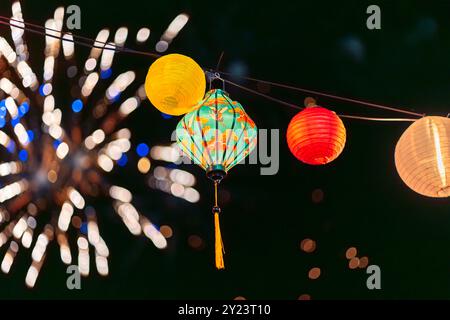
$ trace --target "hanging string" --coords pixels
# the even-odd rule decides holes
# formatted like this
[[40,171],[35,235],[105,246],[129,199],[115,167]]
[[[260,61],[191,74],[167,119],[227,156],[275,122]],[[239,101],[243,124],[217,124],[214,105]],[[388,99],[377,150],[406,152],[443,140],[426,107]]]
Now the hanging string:
[[[156,59],[162,56],[162,55],[151,52],[142,51],[131,49],[124,47],[112,46],[108,43],[88,38],[83,36],[79,36],[72,34],[73,39],[69,39],[65,38],[61,35],[56,35],[48,32],[48,31],[57,33],[62,34],[61,30],[45,27],[38,25],[14,19],[15,18],[8,18],[0,15],[0,25],[3,25],[21,29],[28,32],[69,42],[77,44],[86,47],[90,48],[94,48],[113,51],[118,52],[148,56]],[[26,26],[30,26],[34,28],[40,29],[41,30],[36,30]],[[10,20],[16,22],[14,23],[9,22]],[[101,44],[96,46],[96,43]],[[17,24],[23,24],[23,26]],[[82,41],[87,41],[87,43]]]
[[[156,59],[163,56],[157,53],[135,50],[124,47],[112,46],[107,43],[86,37],[72,34],[73,39],[69,39],[47,32],[49,31],[62,34],[61,30],[51,28],[7,17],[0,15],[0,25],[8,26],[24,30],[32,33],[65,41],[74,43],[85,47],[139,55],[148,56]],[[293,86],[270,81],[243,76],[239,76],[239,78],[250,81],[258,82],[282,88],[300,92],[315,95],[366,106],[374,108],[386,110],[422,117],[426,115],[411,111],[382,105],[345,97],[308,89]],[[222,79],[224,82],[246,91],[282,105],[298,110],[302,110],[304,108],[268,95],[238,84],[228,79]],[[374,121],[392,122],[401,121],[415,121],[418,119],[400,118],[378,118],[340,114],[338,115],[344,118]],[[220,72],[220,74],[228,76],[236,76],[227,72]],[[223,57],[223,51],[218,62],[217,70]],[[213,72],[213,69],[207,69],[208,71]]]
[[[285,106],[298,110],[303,110],[304,108],[294,104],[289,103],[279,99],[246,87],[226,79],[222,79],[224,82],[236,87],[267,99]],[[403,118],[385,118],[367,117],[351,115],[342,114],[338,114],[340,117],[352,119],[365,120],[369,121],[392,122],[413,122],[419,119]]]
[[[416,116],[421,117],[425,116],[425,114],[418,113],[411,111],[403,109],[377,104],[355,99],[340,96],[331,94],[303,88],[293,86],[279,83],[270,81],[262,80],[250,77],[242,76],[238,76],[238,77],[246,80],[268,84],[273,86],[292,90],[314,95],[316,95],[342,101],[353,103],[370,107],[402,113]],[[225,72],[220,72],[220,74],[228,76],[234,76],[233,74]]]
[[419,119],[407,118],[385,118],[369,117],[357,116],[351,115],[339,114],[339,117],[351,119],[362,120],[372,121],[389,122],[414,122],[418,120]]

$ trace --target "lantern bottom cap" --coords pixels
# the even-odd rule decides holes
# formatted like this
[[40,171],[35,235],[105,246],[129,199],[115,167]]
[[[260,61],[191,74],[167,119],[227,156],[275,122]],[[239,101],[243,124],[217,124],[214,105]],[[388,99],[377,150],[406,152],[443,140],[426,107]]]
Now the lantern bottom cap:
[[219,181],[219,182],[226,176],[226,172],[224,166],[222,165],[211,165],[213,166],[209,166],[206,170],[206,174],[208,178],[214,181]]

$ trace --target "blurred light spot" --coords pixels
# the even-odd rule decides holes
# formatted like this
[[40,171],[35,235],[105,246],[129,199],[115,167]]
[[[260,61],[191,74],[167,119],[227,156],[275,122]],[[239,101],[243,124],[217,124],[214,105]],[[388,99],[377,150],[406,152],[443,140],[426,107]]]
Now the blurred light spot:
[[160,231],[163,236],[167,239],[171,238],[173,235],[173,231],[171,227],[167,225],[164,225],[160,227]]
[[128,158],[126,154],[122,154],[121,158],[117,161],[117,164],[121,167],[127,166],[126,165],[128,161]]
[[240,61],[233,61],[229,66],[228,70],[227,70],[230,74],[231,72],[232,77],[237,78],[238,78],[249,75],[248,74],[248,67],[244,62]]
[[150,150],[148,145],[144,143],[140,143],[136,148],[136,150],[137,154],[141,157],[143,157],[147,156]]
[[150,34],[150,29],[145,27],[142,28],[138,30],[136,37],[136,41],[140,43],[144,42],[149,38]]
[[309,279],[314,280],[319,278],[321,274],[321,269],[317,267],[313,267],[315,268],[310,269],[308,273],[308,275]]
[[19,153],[19,158],[22,162],[26,162],[28,159],[28,153],[27,151],[23,149],[24,150],[20,150]]
[[109,68],[105,70],[101,70],[100,74],[100,78],[103,79],[107,79],[111,77],[112,73],[112,69],[110,68]]
[[345,255],[347,259],[351,259],[355,257],[357,254],[357,249],[355,247],[351,247],[346,250],[346,254]]
[[42,84],[39,89],[39,92],[41,96],[45,96],[49,95],[52,91],[52,85],[49,83],[44,83],[46,84]]
[[70,66],[67,70],[67,74],[68,78],[74,78],[76,75],[78,71],[76,66]]
[[174,116],[168,114],[162,113],[161,114],[162,118],[168,120],[166,119],[170,119]]
[[360,261],[357,257],[354,257],[349,260],[349,264],[348,264],[350,269],[355,269],[359,267]]
[[361,257],[359,260],[359,268],[366,268],[368,266],[369,262],[368,257]]
[[311,296],[308,294],[303,294],[299,296],[298,299],[299,300],[311,300]]
[[168,42],[164,40],[159,40],[161,41],[158,41],[155,47],[155,50],[160,53],[165,52],[168,48],[169,44]]
[[307,239],[302,240],[300,245],[301,249],[302,250],[307,253],[311,253],[315,251],[316,247],[316,243],[314,240],[310,239],[307,238]]
[[56,182],[58,177],[56,172],[54,170],[50,170],[47,175],[48,181],[52,183],[55,183]]
[[149,172],[151,165],[150,161],[148,158],[144,157],[138,161],[138,165],[137,166],[140,173],[145,174]]
[[243,300],[241,301],[246,300],[246,298],[242,296],[238,296],[233,299],[233,300],[237,300],[238,301]]
[[54,140],[53,145],[54,148],[57,149],[59,145],[60,145],[62,141],[60,140]]
[[27,132],[28,136],[28,141],[31,142],[34,140],[34,132],[32,130],[28,130]]
[[80,217],[76,216],[73,216],[72,219],[72,226],[77,229],[81,229],[80,228],[82,224],[82,221]]
[[350,35],[340,39],[339,44],[340,47],[342,52],[348,57],[355,62],[359,62],[358,63],[363,61],[365,56],[365,48],[363,44],[360,39],[352,35]]
[[323,201],[324,196],[324,192],[320,189],[314,189],[312,193],[312,199],[313,203],[319,203]]
[[188,243],[190,247],[196,250],[202,250],[204,247],[204,243],[202,239],[202,238],[197,235],[192,235],[188,237]]

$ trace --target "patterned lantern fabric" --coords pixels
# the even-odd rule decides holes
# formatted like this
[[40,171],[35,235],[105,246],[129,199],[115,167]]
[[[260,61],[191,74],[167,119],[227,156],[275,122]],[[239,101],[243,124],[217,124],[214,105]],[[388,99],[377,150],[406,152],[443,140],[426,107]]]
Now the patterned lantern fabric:
[[290,150],[297,159],[307,164],[314,165],[321,165],[326,164],[336,159],[344,149],[346,138],[346,131],[342,121],[335,113],[325,108],[318,106],[309,106],[297,114],[290,122],[287,131],[287,142]]
[[206,88],[206,81],[204,72],[198,64],[192,59],[186,56],[178,54],[170,54],[157,59],[149,68],[145,83],[145,90],[148,97],[152,104],[159,110],[164,113],[172,115],[182,115],[192,110],[203,98]]
[[219,89],[213,89],[208,92],[202,102],[192,111],[184,116],[177,126],[177,140],[178,144],[185,154],[189,156],[196,164],[207,170],[217,165],[222,166],[226,172],[241,161],[255,148],[257,141],[257,129],[254,123],[246,113],[241,105],[237,101],[232,101],[224,91]]
[[395,163],[398,173],[407,186],[416,192],[425,196],[438,198],[450,196],[450,118],[434,116],[428,116],[416,121],[403,133],[398,142],[395,149]]

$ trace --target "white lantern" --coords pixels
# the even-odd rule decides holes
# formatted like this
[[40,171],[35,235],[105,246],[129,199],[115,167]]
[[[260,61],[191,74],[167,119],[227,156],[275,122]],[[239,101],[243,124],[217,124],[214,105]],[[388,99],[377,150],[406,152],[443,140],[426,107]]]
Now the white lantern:
[[416,121],[402,134],[396,146],[395,153],[395,163],[398,173],[407,186],[417,193],[430,197],[441,198],[450,196],[450,118],[434,116],[428,116]]

